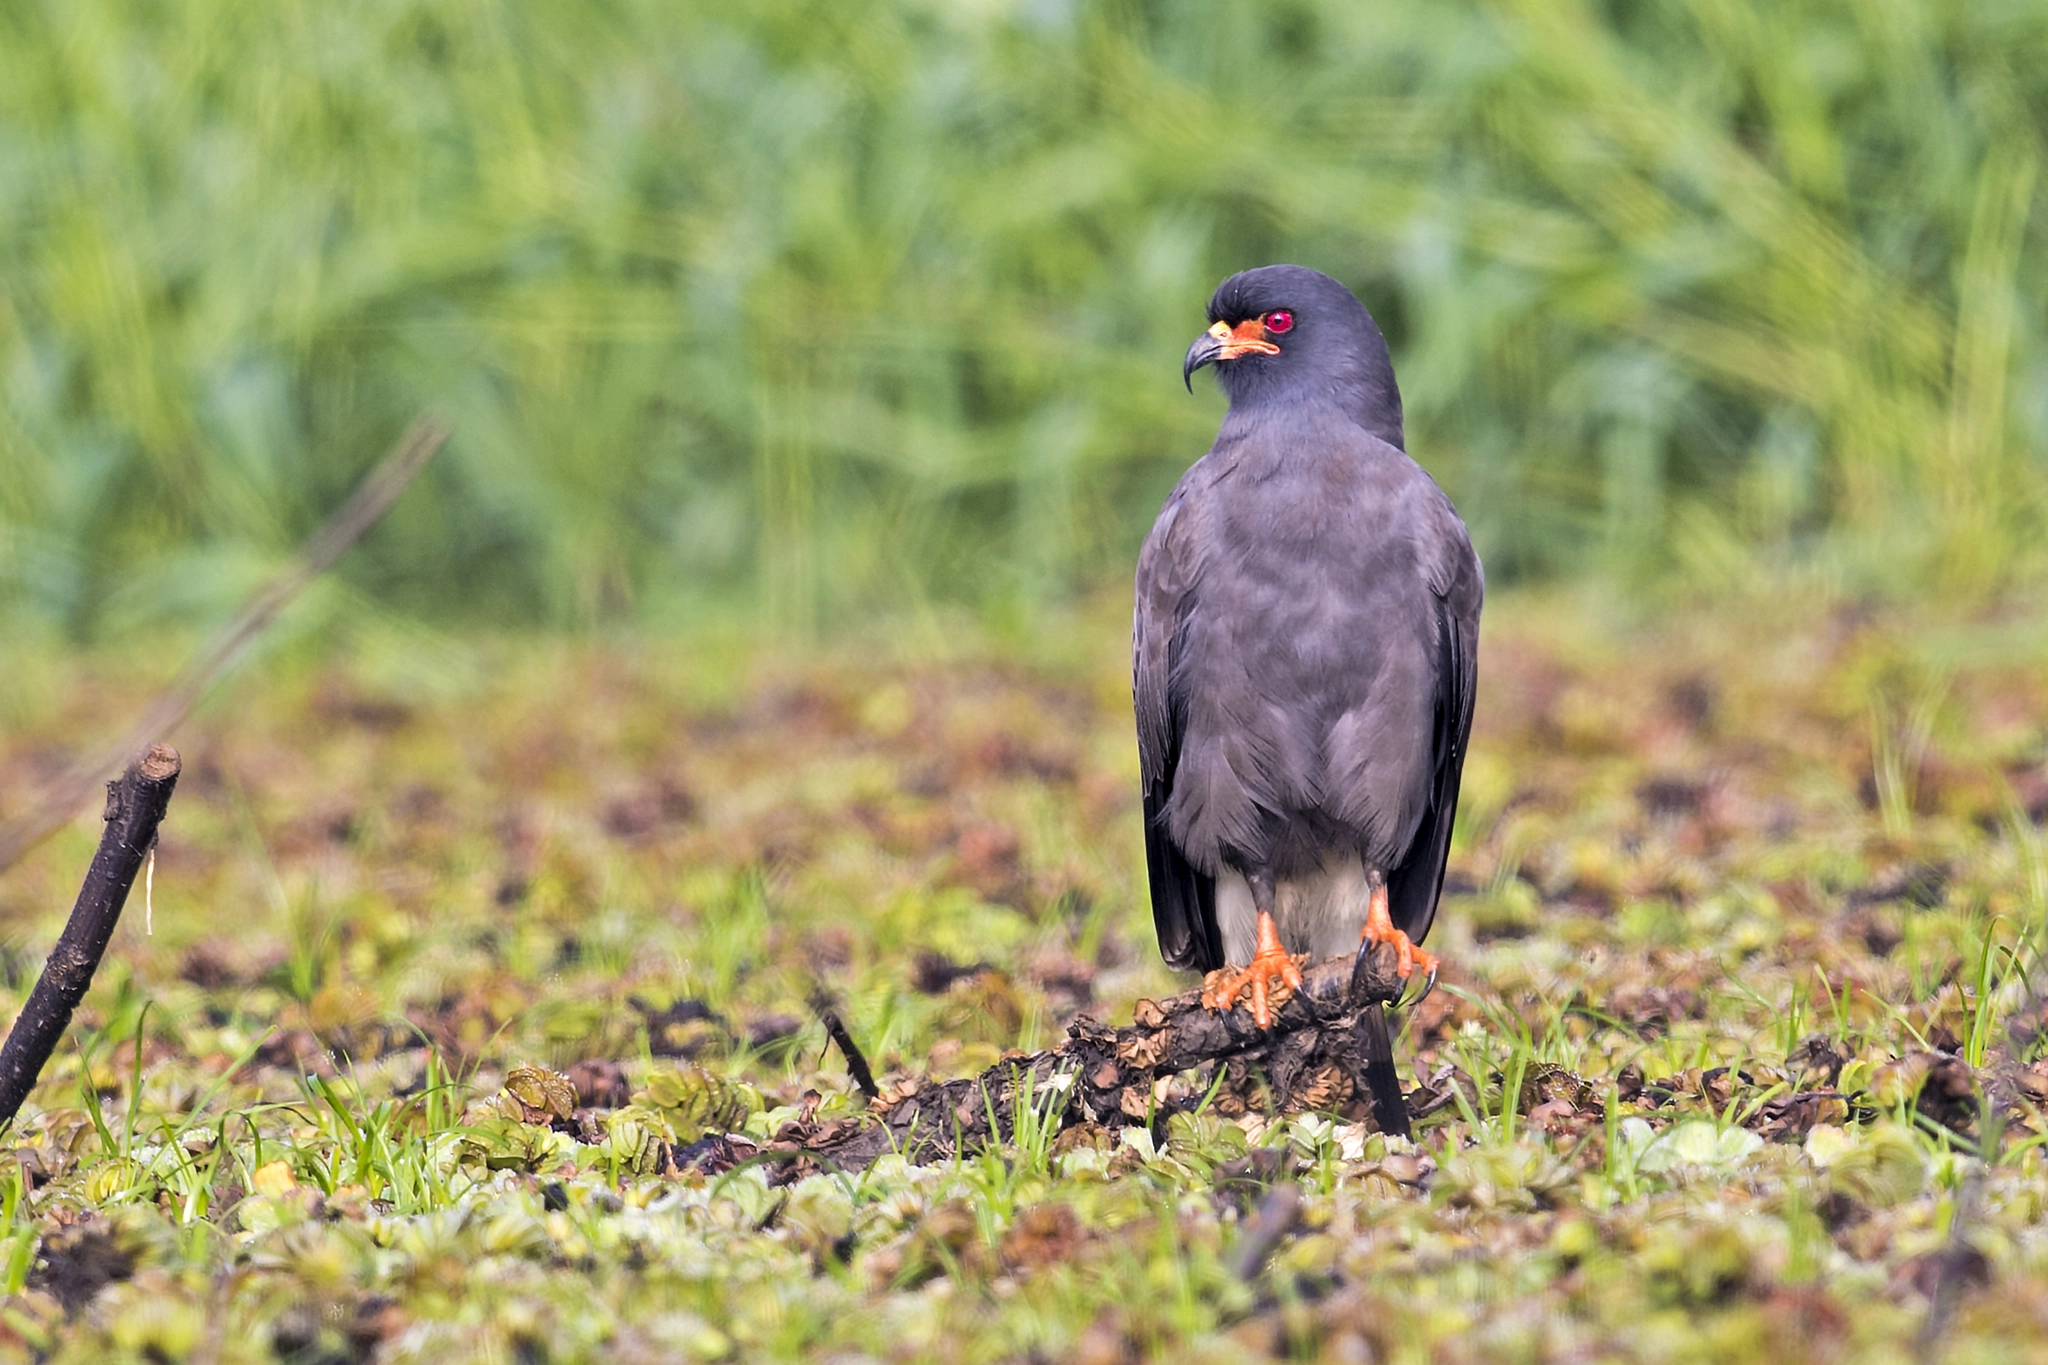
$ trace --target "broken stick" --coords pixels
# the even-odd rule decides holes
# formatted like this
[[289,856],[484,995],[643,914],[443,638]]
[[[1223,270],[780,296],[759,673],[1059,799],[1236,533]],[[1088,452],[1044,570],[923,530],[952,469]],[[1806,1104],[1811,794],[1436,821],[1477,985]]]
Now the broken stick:
[[849,1073],[863,1097],[871,1102],[879,1097],[879,1090],[865,1056],[853,1038],[836,1009],[827,1004],[819,1003],[818,1008],[820,1020],[832,1043],[838,1047],[847,1065]]
[[0,1051],[0,1130],[12,1123],[88,990],[140,868],[153,848],[181,769],[179,752],[164,744],[153,744],[117,781],[109,783],[102,836],[69,920]]
[[1067,1040],[1051,1050],[1012,1057],[972,1078],[885,1093],[870,1115],[836,1120],[786,1134],[775,1145],[791,1155],[781,1178],[796,1178],[814,1167],[858,1169],[895,1150],[918,1162],[940,1161],[1013,1136],[1019,1109],[1027,1104],[1064,1129],[1087,1123],[1107,1128],[1152,1124],[1165,1112],[1155,1088],[1159,1080],[1212,1064],[1261,1076],[1279,1108],[1392,1111],[1366,1092],[1368,1058],[1358,1054],[1358,1022],[1364,1011],[1380,1011],[1404,989],[1388,947],[1355,976],[1350,957],[1306,968],[1301,985],[1274,1014],[1273,1028],[1261,1030],[1247,1007],[1221,1013],[1202,1006],[1199,989],[1161,1001],[1139,1001],[1131,1026],[1112,1029],[1083,1014],[1069,1025]]

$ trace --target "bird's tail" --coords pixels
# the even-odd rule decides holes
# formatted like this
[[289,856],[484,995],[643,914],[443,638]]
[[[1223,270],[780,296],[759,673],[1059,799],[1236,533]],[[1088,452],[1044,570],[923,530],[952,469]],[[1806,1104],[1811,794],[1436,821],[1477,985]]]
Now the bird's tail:
[[1354,1029],[1353,1041],[1359,1062],[1358,1075],[1369,1093],[1376,1125],[1381,1132],[1408,1138],[1412,1136],[1407,1105],[1394,1062],[1387,1007],[1369,1003],[1359,1014]]

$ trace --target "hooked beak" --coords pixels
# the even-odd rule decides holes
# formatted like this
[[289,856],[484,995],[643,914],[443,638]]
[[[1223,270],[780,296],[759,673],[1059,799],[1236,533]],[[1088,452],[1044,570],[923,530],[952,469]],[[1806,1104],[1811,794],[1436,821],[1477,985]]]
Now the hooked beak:
[[1281,348],[1271,341],[1260,318],[1249,318],[1233,327],[1221,321],[1214,324],[1188,348],[1184,362],[1184,383],[1192,393],[1192,373],[1214,362],[1234,359],[1245,354],[1278,355]]

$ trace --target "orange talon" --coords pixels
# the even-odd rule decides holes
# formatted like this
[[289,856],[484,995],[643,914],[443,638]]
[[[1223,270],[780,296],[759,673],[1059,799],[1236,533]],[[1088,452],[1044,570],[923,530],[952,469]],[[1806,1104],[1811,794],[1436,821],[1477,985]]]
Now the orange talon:
[[1250,990],[1254,1019],[1261,1030],[1271,1028],[1273,1008],[1300,987],[1302,979],[1299,960],[1287,953],[1280,940],[1271,914],[1261,911],[1258,916],[1257,945],[1252,961],[1239,972],[1226,969],[1211,973],[1204,983],[1202,1001],[1205,1008],[1228,1012],[1246,990]]
[[1424,969],[1432,989],[1441,964],[1436,956],[1421,949],[1391,921],[1386,886],[1374,887],[1362,936],[1362,950],[1390,943],[1396,954],[1396,972],[1404,981],[1411,977],[1418,966]]

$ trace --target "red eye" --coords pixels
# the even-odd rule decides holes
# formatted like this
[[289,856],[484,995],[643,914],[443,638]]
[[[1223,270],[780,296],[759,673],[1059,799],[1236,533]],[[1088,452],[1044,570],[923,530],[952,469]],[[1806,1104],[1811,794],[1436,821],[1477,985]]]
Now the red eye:
[[1265,314],[1260,321],[1269,333],[1280,334],[1288,332],[1294,326],[1294,319],[1291,312],[1284,310],[1277,310]]

